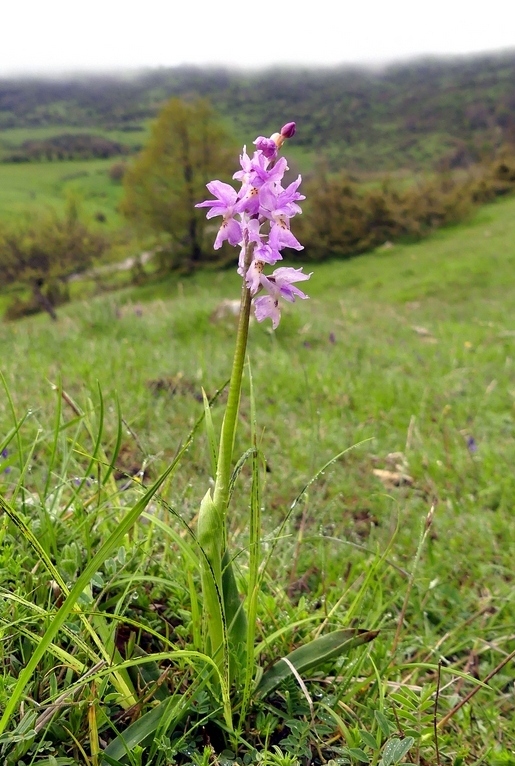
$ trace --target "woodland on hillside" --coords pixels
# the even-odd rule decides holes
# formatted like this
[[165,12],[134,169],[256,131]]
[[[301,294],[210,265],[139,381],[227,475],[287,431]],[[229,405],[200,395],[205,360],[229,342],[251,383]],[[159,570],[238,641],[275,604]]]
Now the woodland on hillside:
[[45,126],[75,126],[139,132],[146,121],[153,118],[170,97],[209,99],[241,136],[274,131],[285,119],[294,117],[300,128],[296,139],[297,145],[323,154],[333,167],[370,171],[393,170],[400,167],[425,168],[436,166],[463,167],[482,159],[501,145],[515,142],[515,53],[469,58],[422,60],[378,70],[341,68],[323,69],[286,69],[247,73],[218,69],[184,67],[143,72],[124,77],[86,76],[58,80],[25,78],[0,81],[0,129]]

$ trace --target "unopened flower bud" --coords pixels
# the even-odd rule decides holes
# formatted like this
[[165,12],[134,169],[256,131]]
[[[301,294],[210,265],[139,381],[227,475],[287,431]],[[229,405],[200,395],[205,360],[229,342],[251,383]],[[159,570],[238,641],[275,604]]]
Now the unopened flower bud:
[[258,150],[262,151],[263,155],[268,159],[275,159],[277,152],[277,144],[273,138],[266,138],[260,135],[254,142]]
[[282,127],[281,132],[281,136],[284,138],[289,138],[293,137],[296,131],[296,126],[295,122],[289,122]]
[[280,133],[274,133],[270,138],[276,145],[279,150],[284,143],[286,139],[291,138],[295,134],[296,130],[296,125],[293,121],[283,126]]

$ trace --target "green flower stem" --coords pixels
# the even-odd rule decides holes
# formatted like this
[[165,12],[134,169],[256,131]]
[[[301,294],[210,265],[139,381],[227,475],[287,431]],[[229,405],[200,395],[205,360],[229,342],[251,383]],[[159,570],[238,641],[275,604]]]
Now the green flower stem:
[[[251,301],[250,291],[243,281],[238,328],[226,409],[222,426],[216,477],[213,499],[214,504],[219,508],[224,516],[226,515],[229,497],[229,487],[232,469],[232,458],[241,394],[241,386],[246,353]],[[226,547],[226,540],[224,536],[224,547]]]
[[[236,343],[225,414],[222,425],[214,491],[212,495],[208,492],[201,503],[198,522],[198,540],[204,554],[204,561],[202,569],[202,585],[208,644],[206,649],[229,681],[233,680],[238,668],[243,668],[247,626],[246,617],[240,599],[231,559],[227,546],[227,514],[235,437],[238,419],[242,380],[246,353],[251,302],[250,292],[243,280]],[[251,260],[251,248],[247,246],[247,260]]]

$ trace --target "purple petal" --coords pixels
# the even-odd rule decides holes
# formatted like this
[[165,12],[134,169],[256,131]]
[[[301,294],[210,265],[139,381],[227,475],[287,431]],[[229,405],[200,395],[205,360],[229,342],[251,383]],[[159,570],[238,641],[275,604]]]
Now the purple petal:
[[255,314],[257,321],[261,322],[268,318],[272,319],[272,324],[274,331],[277,327],[280,320],[280,311],[277,300],[270,296],[261,296],[256,298],[254,302]]
[[303,267],[296,269],[292,267],[280,267],[273,272],[273,275],[278,282],[289,283],[308,280],[311,276],[312,272],[308,274],[303,273]]
[[273,139],[262,137],[264,136],[260,136],[253,142],[256,147],[256,149],[262,152],[264,156],[268,159],[274,159],[277,155],[277,146]]
[[238,194],[232,186],[216,179],[215,181],[209,182],[206,186],[211,193],[220,200],[227,203],[229,205],[233,205],[235,202]]
[[269,237],[269,243],[272,248],[279,250],[285,247],[290,247],[297,250],[303,250],[303,245],[296,239],[287,226],[285,221],[281,221],[280,223],[276,223],[272,226]]
[[264,287],[273,295],[277,297],[279,295],[290,302],[294,302],[296,297],[303,299],[310,297],[293,285],[293,282],[304,281],[310,278],[311,274],[304,274],[301,268],[297,269],[290,267],[280,267],[273,272],[268,278],[263,275],[261,281]]
[[241,224],[232,218],[226,218],[222,223],[214,243],[214,250],[219,249],[224,241],[228,240],[229,244],[233,246],[238,244],[242,240],[241,228]]
[[254,260],[251,264],[247,272],[246,277],[246,284],[252,295],[256,294],[260,287],[261,281],[260,283],[262,272],[263,266],[261,262]]
[[303,299],[307,299],[310,297],[295,286],[286,284],[287,285],[280,285],[279,288],[281,297],[290,302],[294,302],[296,297]]
[[282,257],[279,251],[275,250],[269,245],[265,243],[260,243],[254,251],[254,256],[256,260],[262,261],[271,265],[274,265],[278,260],[282,260]]
[[235,204],[237,199],[237,192],[228,184],[216,180],[207,184],[208,190],[218,199],[212,200],[207,200],[197,204],[194,206],[200,208],[207,207],[211,208],[208,212],[206,217],[211,218],[218,215],[225,215],[228,211],[232,213],[232,208]]

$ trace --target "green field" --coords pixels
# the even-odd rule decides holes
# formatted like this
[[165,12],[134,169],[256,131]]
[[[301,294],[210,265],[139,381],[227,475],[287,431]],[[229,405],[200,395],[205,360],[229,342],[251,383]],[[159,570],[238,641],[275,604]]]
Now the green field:
[[[513,682],[513,653],[515,525],[513,519],[515,444],[515,200],[507,200],[481,209],[470,224],[441,232],[418,244],[383,248],[354,260],[317,265],[307,290],[312,299],[287,307],[276,334],[267,325],[252,324],[249,345],[260,445],[267,464],[262,516],[266,549],[295,498],[318,469],[335,454],[353,447],[317,479],[302,497],[281,533],[258,606],[258,631],[264,665],[311,637],[316,627],[380,629],[377,639],[305,680],[314,705],[311,711],[297,683],[287,684],[253,711],[239,748],[240,764],[386,763],[385,742],[414,739],[407,759],[387,763],[514,765],[515,740]],[[0,399],[0,429],[8,455],[0,466],[0,487],[70,586],[118,523],[119,514],[172,460],[182,439],[202,413],[201,388],[211,397],[229,375],[234,337],[233,319],[211,320],[222,298],[238,298],[238,278],[228,271],[168,279],[66,306],[55,324],[45,316],[0,326],[1,368],[10,397]],[[176,537],[163,535],[161,522],[180,533],[183,525],[157,504],[98,572],[90,591],[91,625],[114,652],[113,623],[96,615],[115,612],[146,652],[163,652],[170,637],[184,649],[194,644],[185,564]],[[34,735],[34,721],[78,677],[66,660],[48,650],[26,690],[22,708],[12,719],[8,732],[24,721],[30,733],[0,742],[5,763],[106,763],[93,754],[158,702],[138,678],[141,707],[130,717],[120,715],[113,687],[101,678],[83,687]],[[42,561],[23,533],[4,517],[1,521],[0,585],[12,595],[0,603],[4,678],[0,678],[0,711],[11,695],[16,678],[56,605]],[[138,739],[124,764],[232,763],[221,728],[205,723],[215,752],[202,750],[206,741],[198,722],[207,708],[199,696],[198,708],[152,745]],[[210,464],[206,438],[202,430],[160,495],[194,529],[197,508],[209,484]],[[230,535],[243,578],[247,567],[249,471],[244,467],[236,484]],[[115,485],[94,490],[117,440],[117,400],[123,417]],[[251,416],[247,376],[236,453],[250,446]],[[173,662],[162,688],[172,694],[190,673]],[[59,645],[88,666],[87,650],[60,633]],[[68,625],[86,646],[92,637],[70,616]],[[436,730],[436,724],[475,688],[479,691]],[[52,385],[61,385],[83,414],[57,395]],[[212,407],[215,425],[223,414],[223,397]],[[264,736],[265,722],[276,718],[271,737]],[[435,514],[429,529],[424,526],[431,507]],[[157,673],[168,665],[159,658]],[[487,687],[477,685],[491,674]]]
[[69,161],[45,163],[0,164],[0,220],[7,221],[27,215],[38,214],[45,210],[52,209],[61,212],[65,206],[67,194],[74,194],[81,202],[81,208],[86,217],[93,219],[96,214],[101,213],[106,217],[105,227],[113,231],[121,226],[122,220],[116,209],[121,197],[122,191],[121,185],[109,180],[109,170],[116,159],[98,160]]

